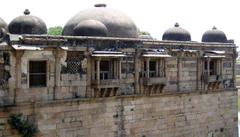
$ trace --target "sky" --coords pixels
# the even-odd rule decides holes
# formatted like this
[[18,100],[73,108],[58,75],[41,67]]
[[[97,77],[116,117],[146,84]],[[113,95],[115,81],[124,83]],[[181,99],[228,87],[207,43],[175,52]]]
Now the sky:
[[79,12],[85,9],[91,8],[98,3],[105,3],[109,7],[121,11],[130,17],[135,23],[140,30],[149,32],[153,37],[162,40],[162,35],[168,28],[173,27],[176,22],[180,23],[180,27],[184,28],[190,32],[193,41],[200,41],[203,33],[215,26],[220,30],[224,31],[228,39],[234,39],[237,46],[240,45],[240,1],[238,0],[1,0],[0,17],[4,19],[8,23],[17,16],[22,15],[25,9],[29,9],[32,15],[40,17],[47,25],[47,27],[60,26],[64,26],[68,20]]

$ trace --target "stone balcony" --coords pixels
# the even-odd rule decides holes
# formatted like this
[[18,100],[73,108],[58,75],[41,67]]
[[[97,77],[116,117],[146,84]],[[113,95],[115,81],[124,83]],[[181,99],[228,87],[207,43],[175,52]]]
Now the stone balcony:
[[104,88],[116,88],[120,87],[120,80],[118,79],[109,79],[105,80],[92,80],[92,82],[91,83],[93,88],[99,88],[97,89]]
[[209,75],[204,75],[204,81],[207,83],[217,82],[221,82],[222,80],[222,79],[221,75],[213,75],[207,76]]
[[141,81],[144,83],[142,84],[146,86],[157,85],[166,85],[167,82],[166,77],[152,77],[148,78],[141,78]]
[[214,90],[219,89],[222,82],[222,76],[220,75],[213,75],[207,76],[209,75],[204,75],[204,80],[203,78],[204,81],[207,85],[207,89],[210,90]]

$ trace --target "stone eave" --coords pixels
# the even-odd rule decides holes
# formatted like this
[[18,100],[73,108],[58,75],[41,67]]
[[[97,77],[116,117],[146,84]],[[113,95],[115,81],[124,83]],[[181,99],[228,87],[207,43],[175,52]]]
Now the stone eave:
[[[170,46],[183,46],[184,48],[191,47],[191,48],[198,47],[204,47],[209,48],[207,47],[216,48],[237,48],[237,46],[233,43],[226,43],[206,42],[186,41],[170,41],[162,40],[164,41],[158,40],[145,39],[133,38],[128,38],[108,37],[99,37],[79,36],[58,36],[38,35],[18,35],[18,39],[10,40],[14,44],[18,43],[19,44],[29,44],[48,45],[52,47],[54,45],[58,45],[71,46],[75,44],[75,42],[84,42],[91,43],[105,41],[115,41],[116,43],[120,42],[127,43],[135,43],[136,47],[140,47],[145,46],[143,47],[162,46],[167,48]],[[76,46],[82,46],[78,44],[77,44]]]

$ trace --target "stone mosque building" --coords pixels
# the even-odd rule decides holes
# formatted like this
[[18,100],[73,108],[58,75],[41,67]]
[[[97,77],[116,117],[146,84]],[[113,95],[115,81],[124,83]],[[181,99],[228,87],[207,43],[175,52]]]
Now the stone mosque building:
[[177,23],[174,27],[167,29],[164,33],[161,41],[139,35],[136,25],[128,16],[116,10],[109,8],[104,4],[97,4],[92,8],[81,11],[70,19],[65,25],[61,36],[47,36],[47,27],[43,20],[36,16],[31,15],[29,10],[25,10],[24,14],[13,19],[8,25],[0,18],[0,137],[19,137],[34,130],[29,130],[35,128],[37,137],[234,137],[238,137],[237,92],[235,81],[235,72],[236,46],[232,40],[228,40],[224,32],[214,28],[203,33],[201,42],[191,41],[191,34]]

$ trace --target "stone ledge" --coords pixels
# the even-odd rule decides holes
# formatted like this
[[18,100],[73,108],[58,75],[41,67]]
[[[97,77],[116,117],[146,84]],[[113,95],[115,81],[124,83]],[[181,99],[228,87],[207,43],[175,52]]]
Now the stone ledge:
[[134,98],[153,97],[162,97],[177,96],[181,96],[188,95],[186,96],[193,95],[197,95],[210,94],[214,94],[222,92],[232,92],[233,90],[233,93],[238,91],[237,88],[231,88],[233,89],[229,89],[214,91],[202,91],[190,92],[168,93],[164,93],[151,95],[145,96],[147,95],[136,95],[138,94],[132,95],[124,95],[112,97],[94,98],[73,98],[65,99],[53,100],[45,101],[29,102],[25,102],[14,104],[12,104],[4,106],[0,106],[0,110],[2,108],[6,109],[11,108],[22,106],[30,106],[43,107],[47,105],[49,106],[50,105],[54,106],[63,104],[67,103],[74,104],[78,104],[82,102],[89,103],[98,102],[109,101],[113,100],[112,101],[120,100],[119,101],[122,99],[129,98],[136,99]]

